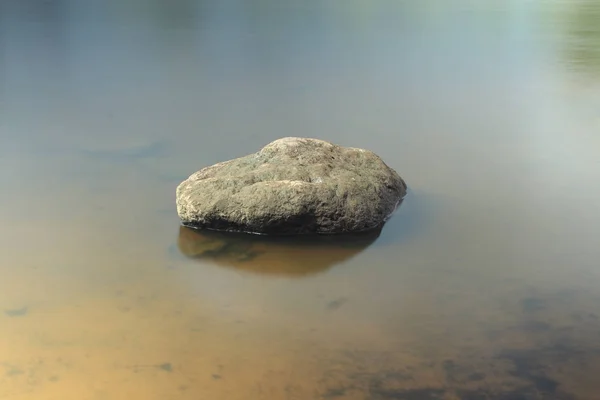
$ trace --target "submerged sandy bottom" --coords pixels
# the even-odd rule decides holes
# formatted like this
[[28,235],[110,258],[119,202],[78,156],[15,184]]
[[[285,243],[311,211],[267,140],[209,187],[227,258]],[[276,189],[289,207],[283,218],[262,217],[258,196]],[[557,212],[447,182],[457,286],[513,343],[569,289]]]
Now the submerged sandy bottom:
[[[5,252],[0,287],[0,398],[11,399],[236,399],[592,399],[600,388],[595,377],[600,370],[600,321],[593,293],[578,277],[568,273],[529,270],[479,271],[472,262],[465,266],[453,261],[433,268],[416,242],[401,262],[390,262],[395,246],[377,244],[341,264],[305,276],[279,269],[286,246],[263,248],[252,257],[239,262],[240,251],[202,259],[186,259],[177,249],[177,228],[170,247],[148,251],[149,243],[127,233],[102,239],[101,235],[63,223],[63,236],[47,236],[27,255],[18,245],[28,225],[13,230],[13,257],[19,253],[20,266],[5,262],[11,254]],[[345,259],[348,249],[337,249],[329,254],[331,259]],[[60,256],[61,263],[49,262]]]

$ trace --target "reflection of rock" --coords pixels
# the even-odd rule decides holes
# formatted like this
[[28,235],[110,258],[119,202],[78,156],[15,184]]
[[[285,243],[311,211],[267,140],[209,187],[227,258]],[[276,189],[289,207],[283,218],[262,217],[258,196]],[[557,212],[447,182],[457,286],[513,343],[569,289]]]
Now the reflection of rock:
[[383,162],[379,156],[368,150],[343,147],[318,139],[288,137],[271,142],[256,153],[210,166],[193,174],[176,188],[176,200],[178,215],[184,224],[194,227],[228,231],[239,231],[274,234],[348,233],[380,228],[406,194],[406,184],[398,174]]
[[179,249],[185,256],[196,259],[207,260],[224,267],[229,267],[261,274],[285,276],[303,276],[315,274],[323,271],[358,254],[376,240],[380,233],[379,230],[365,233],[337,236],[274,237],[202,230],[181,226],[178,241]]

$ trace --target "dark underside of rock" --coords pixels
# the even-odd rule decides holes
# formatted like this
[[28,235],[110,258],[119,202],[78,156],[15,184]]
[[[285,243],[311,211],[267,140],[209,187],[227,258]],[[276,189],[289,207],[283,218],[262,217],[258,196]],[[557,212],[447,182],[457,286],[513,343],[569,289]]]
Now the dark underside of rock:
[[401,177],[375,154],[368,150],[338,146],[322,140],[290,137],[277,140],[265,146],[259,152],[204,168],[193,174],[178,186],[176,193],[177,212],[184,225],[196,228],[278,235],[350,233],[380,228],[395,209],[405,195],[407,187]]

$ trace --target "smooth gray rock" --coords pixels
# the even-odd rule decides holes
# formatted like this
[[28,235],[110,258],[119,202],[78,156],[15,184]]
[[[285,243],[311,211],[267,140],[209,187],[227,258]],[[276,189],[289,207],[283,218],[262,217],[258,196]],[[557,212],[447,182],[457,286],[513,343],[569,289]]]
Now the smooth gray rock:
[[339,146],[319,139],[287,137],[275,141],[262,148],[259,152],[204,168],[193,174],[178,186],[176,192],[177,212],[183,224],[189,227],[268,234],[307,234],[312,233],[331,234],[364,231],[381,227],[392,213],[406,193],[407,186],[400,176],[371,151]]

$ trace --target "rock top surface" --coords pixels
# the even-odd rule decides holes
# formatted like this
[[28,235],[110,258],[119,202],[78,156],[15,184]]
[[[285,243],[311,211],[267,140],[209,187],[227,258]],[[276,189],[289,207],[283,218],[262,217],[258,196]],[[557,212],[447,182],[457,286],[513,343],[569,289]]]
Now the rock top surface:
[[406,193],[407,187],[402,178],[382,161],[380,157],[369,150],[339,146],[322,140],[309,138],[287,137],[273,141],[256,153],[203,168],[181,183],[176,190],[177,213],[184,225],[196,228],[278,235],[309,234],[332,234],[364,231],[381,227],[393,212]]

